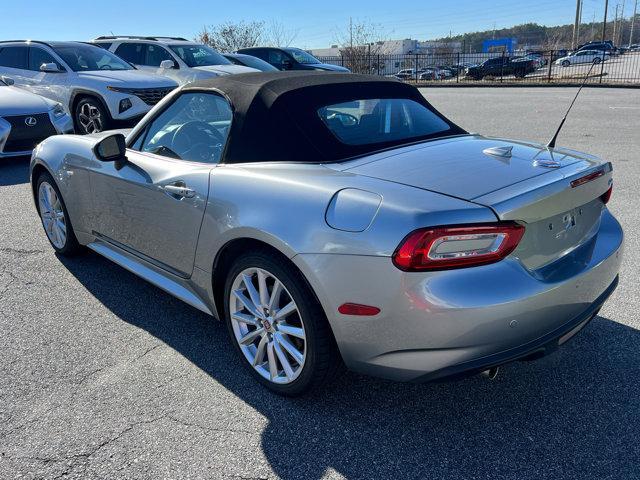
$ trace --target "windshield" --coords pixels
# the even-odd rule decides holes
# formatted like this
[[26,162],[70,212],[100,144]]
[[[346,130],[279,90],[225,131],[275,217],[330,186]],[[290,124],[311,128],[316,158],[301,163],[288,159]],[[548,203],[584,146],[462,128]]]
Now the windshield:
[[294,58],[297,63],[304,64],[317,64],[322,63],[312,55],[302,50],[295,48],[285,48],[284,50]]
[[175,53],[190,67],[221,65],[231,65],[232,63],[214,49],[205,45],[191,44],[193,45],[170,45],[169,48]]
[[79,45],[61,46],[54,48],[55,52],[62,58],[73,71],[120,70],[133,70],[132,66],[114,54],[100,47],[90,45],[78,44]]
[[361,145],[394,142],[429,136],[448,131],[450,127],[443,119],[423,105],[411,99],[397,98],[393,99],[366,99],[330,105],[320,108],[318,114],[325,125],[341,142],[350,145]]
[[278,69],[261,59],[250,55],[245,55],[238,58],[240,64],[257,69],[263,71],[278,71]]

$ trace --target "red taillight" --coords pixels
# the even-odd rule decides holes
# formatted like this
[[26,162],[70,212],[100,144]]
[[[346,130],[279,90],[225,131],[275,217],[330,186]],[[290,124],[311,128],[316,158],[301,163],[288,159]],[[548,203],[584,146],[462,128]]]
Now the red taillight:
[[514,250],[520,241],[524,233],[524,227],[514,222],[505,223],[429,228],[417,230],[408,235],[396,250],[393,256],[393,262],[400,269],[406,271],[437,270],[458,268],[488,264],[502,260]]
[[359,304],[351,303],[346,303],[339,306],[338,309],[339,313],[346,315],[366,316],[370,316],[377,315],[381,310],[377,307]]
[[611,185],[607,191],[603,194],[600,197],[604,204],[607,204],[611,198],[613,185]]
[[599,170],[597,171],[589,174],[572,181],[571,182],[570,184],[572,188],[574,188],[592,181],[604,175],[605,174],[604,170]]

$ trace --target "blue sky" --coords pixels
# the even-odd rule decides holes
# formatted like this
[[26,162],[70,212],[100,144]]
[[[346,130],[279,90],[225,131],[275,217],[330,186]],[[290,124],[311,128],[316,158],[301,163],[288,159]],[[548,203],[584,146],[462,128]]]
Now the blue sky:
[[[42,1],[0,0],[0,35],[3,39],[88,40],[104,34],[167,35],[193,38],[203,25],[213,25],[224,21],[252,20],[277,21],[298,32],[295,43],[302,48],[328,47],[348,28],[349,17],[381,25],[386,37],[427,39],[460,33],[501,27],[528,22],[552,25],[572,23],[575,13],[575,0],[431,0],[395,2],[387,0],[344,0],[340,2],[321,2],[314,0],[229,1],[185,0],[126,1],[118,0],[91,2],[84,0],[50,0]],[[583,21],[591,21],[594,14],[601,22],[605,0],[584,0]],[[625,16],[630,15],[633,0],[626,0]],[[610,2],[615,10],[616,0]],[[610,4],[610,18],[614,15]]]

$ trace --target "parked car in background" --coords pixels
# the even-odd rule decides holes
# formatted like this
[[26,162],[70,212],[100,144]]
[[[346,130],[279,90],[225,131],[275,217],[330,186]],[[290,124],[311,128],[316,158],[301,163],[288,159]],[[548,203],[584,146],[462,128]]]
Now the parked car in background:
[[13,79],[0,77],[0,158],[12,156],[30,155],[33,148],[44,139],[52,135],[66,133],[73,133],[73,121],[62,104],[13,86]]
[[60,103],[68,110],[73,117],[76,133],[93,133],[102,131],[122,122],[130,124],[139,119],[167,94],[177,86],[176,82],[167,78],[142,72],[112,53],[93,45],[77,42],[3,41],[0,45],[0,75],[10,77],[17,86]]
[[259,58],[254,56],[250,55],[235,53],[224,53],[224,57],[231,62],[236,65],[241,65],[256,69],[262,71],[279,71],[274,66]]
[[402,80],[407,80],[416,79],[420,72],[416,73],[416,69],[410,68],[412,69],[402,69],[395,73],[396,74],[388,75]]
[[[329,384],[344,363],[350,369],[399,381],[419,382],[495,371],[498,366],[518,360],[534,360],[556,350],[587,325],[617,286],[623,247],[623,229],[606,206],[612,194],[612,163],[565,148],[472,135],[440,114],[415,87],[399,81],[372,76],[319,72],[263,72],[214,78],[187,85],[168,97],[127,135],[109,132],[90,137],[58,136],[43,141],[31,157],[31,183],[36,207],[51,246],[60,256],[81,253],[83,245],[204,312],[224,321],[239,360],[259,383],[282,395],[295,395]],[[599,322],[582,344],[587,344],[605,324]],[[545,368],[562,369],[562,357]],[[128,293],[114,289],[113,298]]]
[[603,41],[595,41],[589,42],[579,46],[575,51],[588,50],[593,50],[604,51],[610,54],[608,55],[613,55],[616,50],[616,48],[611,40],[601,42]]
[[326,71],[349,72],[349,69],[341,66],[323,63],[308,52],[298,48],[288,47],[252,47],[239,50],[235,53],[251,55],[260,58],[273,66],[279,70],[313,70]]
[[512,75],[519,78],[523,78],[528,74],[534,72],[536,69],[534,62],[527,59],[513,59],[507,56],[499,56],[487,60],[480,64],[470,67],[465,70],[465,76],[469,77],[476,80],[479,80],[487,76],[499,77]]
[[601,50],[579,50],[559,59],[555,61],[555,64],[565,67],[576,64],[593,63],[600,63],[604,59],[605,61],[610,58],[609,54]]
[[[418,70],[418,80],[442,80],[443,76],[438,68],[423,68]],[[412,76],[407,79],[416,78]]]
[[253,72],[258,70],[234,64],[210,46],[190,41],[180,37],[101,36],[95,39],[93,43],[112,52],[141,70],[171,78],[181,85],[197,80],[223,75]]

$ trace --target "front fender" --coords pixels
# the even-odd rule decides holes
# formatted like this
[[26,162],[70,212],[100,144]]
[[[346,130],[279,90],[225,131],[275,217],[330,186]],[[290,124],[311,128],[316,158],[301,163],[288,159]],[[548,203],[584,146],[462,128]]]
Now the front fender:
[[92,148],[99,138],[75,135],[59,135],[50,137],[39,144],[33,151],[30,164],[30,178],[35,200],[35,184],[38,172],[45,171],[52,176],[63,198],[72,224],[78,240],[82,243],[83,234],[91,235],[91,219],[93,211],[93,200],[91,196],[90,180],[88,168],[95,160]]

